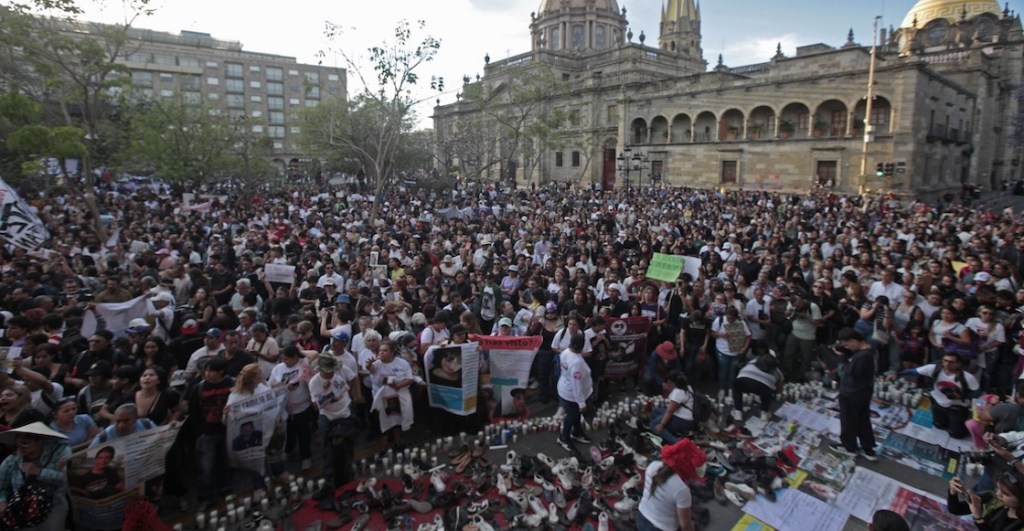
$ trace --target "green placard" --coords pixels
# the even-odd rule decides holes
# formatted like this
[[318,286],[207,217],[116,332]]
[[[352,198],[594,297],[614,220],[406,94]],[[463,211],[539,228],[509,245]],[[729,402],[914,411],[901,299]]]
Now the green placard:
[[659,253],[655,253],[647,271],[647,277],[651,279],[666,282],[673,282],[678,279],[683,269],[686,260],[681,256],[663,254]]

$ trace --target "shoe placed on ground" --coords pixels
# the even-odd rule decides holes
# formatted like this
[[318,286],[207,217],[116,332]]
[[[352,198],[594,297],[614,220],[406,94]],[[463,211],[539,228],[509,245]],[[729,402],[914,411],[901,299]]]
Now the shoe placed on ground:
[[531,510],[536,514],[541,516],[541,519],[546,519],[548,515],[547,511],[544,506],[540,499],[535,496],[531,495],[528,498],[528,503]]
[[514,466],[517,456],[516,452],[513,450],[509,450],[506,454],[506,465],[510,467]]
[[561,509],[564,509],[566,505],[566,498],[564,490],[560,487],[556,487],[552,497],[553,499],[553,505],[554,505]]
[[469,523],[470,525],[475,526],[476,531],[495,531],[493,526],[488,523],[483,517],[478,514],[470,518]]
[[732,417],[735,421],[739,422],[743,420],[743,413],[742,411],[738,409],[734,409],[732,412]]
[[620,513],[624,513],[628,514],[635,510],[638,504],[638,500],[630,496],[626,496],[619,501],[614,504],[613,507],[616,511]]
[[553,469],[556,465],[556,462],[550,457],[543,453],[539,453],[536,455],[536,459],[549,468]]
[[351,529],[353,531],[362,531],[370,520],[370,514],[362,514],[356,521],[353,525]]
[[513,519],[513,526],[530,529],[538,528],[542,525],[545,518],[540,516],[539,514],[520,514]]
[[593,487],[594,482],[593,473],[593,467],[587,467],[584,471],[580,482],[583,489],[588,490]]
[[590,455],[591,459],[595,462],[599,462],[602,458],[603,455],[600,448],[597,446],[590,446]]
[[615,463],[615,459],[614,456],[610,456],[597,463],[601,470],[607,470],[613,467]]
[[625,496],[628,490],[638,487],[642,481],[639,474],[635,474],[622,484],[621,490]]
[[731,502],[738,507],[742,507],[746,501],[734,492],[729,491],[725,491],[724,495],[726,496],[727,500]]
[[558,480],[562,487],[566,489],[571,489],[579,485],[576,472],[566,469],[561,469],[557,474]]
[[439,493],[446,490],[446,486],[441,476],[437,470],[431,474],[430,482],[435,491]]
[[411,464],[405,464],[403,468],[403,473],[409,476],[414,481],[418,479],[423,474],[420,468]]
[[489,503],[487,499],[482,499],[478,501],[471,503],[467,509],[468,513],[472,515],[477,515],[481,513],[486,512],[489,507]]
[[599,521],[597,531],[609,531],[609,517],[607,513],[601,512],[599,516],[598,523]]
[[714,498],[719,505],[725,506],[728,502],[725,493],[724,485],[720,478],[716,477],[713,481]]
[[509,500],[517,504],[521,511],[524,512],[528,509],[529,505],[529,501],[525,495],[518,491],[510,491],[505,495]]
[[401,481],[403,486],[403,489],[406,494],[412,494],[414,485],[413,479],[409,474],[403,473],[401,477]]
[[557,441],[560,447],[561,447],[568,452],[573,452],[573,448],[569,442],[564,440],[559,437]]
[[594,442],[590,438],[585,435],[570,435],[569,438],[576,442],[583,444],[590,444]]
[[862,450],[857,451],[857,455],[864,458],[866,460],[873,463],[878,462],[879,458],[877,454],[872,450]]
[[362,480],[358,485],[356,489],[357,493],[365,493],[372,490],[376,486],[377,479],[373,477]]
[[744,483],[735,483],[727,482],[724,486],[726,493],[731,492],[746,500],[753,500],[756,496],[756,491],[748,485]]
[[847,449],[841,444],[830,444],[828,447],[832,452],[846,457],[855,457],[856,453]]
[[429,502],[410,499],[408,503],[412,510],[420,514],[425,514],[430,512],[433,510],[433,506]]
[[508,484],[505,477],[502,473],[497,473],[496,484],[498,491],[499,495],[504,496],[508,493]]
[[545,491],[553,491],[554,487],[551,483],[538,474],[535,474],[533,478],[534,482],[539,486]]

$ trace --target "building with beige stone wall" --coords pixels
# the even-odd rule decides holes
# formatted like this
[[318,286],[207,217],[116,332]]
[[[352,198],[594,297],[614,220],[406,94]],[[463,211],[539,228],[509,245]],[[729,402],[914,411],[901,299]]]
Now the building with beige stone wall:
[[[537,113],[559,112],[566,117],[554,141],[504,154],[501,140],[485,146],[495,162],[468,176],[455,153],[453,163],[469,179],[516,180],[520,186],[555,181],[615,188],[659,185],[806,191],[819,184],[845,192],[889,191],[928,196],[958,190],[964,182],[990,187],[1021,178],[1021,149],[1013,137],[1024,64],[1024,38],[1019,17],[991,1],[919,0],[898,28],[879,29],[872,73],[872,45],[856,43],[852,31],[843,45],[802,45],[791,58],[779,52],[766,63],[734,67],[719,62],[709,69],[703,57],[700,34],[702,15],[693,0],[665,0],[657,48],[627,30],[627,13],[613,0],[545,0],[531,18],[532,50],[502,61],[487,62],[484,77],[463,87],[465,95],[479,89],[497,94],[532,69],[553,71],[564,89],[538,107]],[[479,101],[461,97],[458,102],[434,108],[435,132],[438,148],[482,114]],[[868,78],[874,74],[870,112],[867,104]],[[891,174],[876,178],[879,163]],[[639,152],[640,172],[629,162]],[[628,173],[617,168],[624,163],[632,169]]]

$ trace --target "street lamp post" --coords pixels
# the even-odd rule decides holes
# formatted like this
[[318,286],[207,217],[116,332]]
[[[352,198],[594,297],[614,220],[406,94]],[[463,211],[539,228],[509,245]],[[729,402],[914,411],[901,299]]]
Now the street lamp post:
[[639,193],[643,196],[642,176],[642,172],[648,166],[649,162],[647,155],[637,150],[632,157],[633,163],[633,168],[639,172],[638,179],[638,185]]
[[626,146],[615,160],[618,162],[617,166],[619,170],[626,172],[626,195],[629,195],[629,181],[630,159],[629,154],[634,151],[628,146]]
[[642,194],[642,173],[644,166],[650,162],[647,156],[638,150],[634,152],[629,146],[626,146],[616,159],[617,163],[617,169],[621,172],[625,172],[626,182],[625,186],[628,195],[631,190],[629,183],[629,178],[631,171],[640,171],[638,185]]

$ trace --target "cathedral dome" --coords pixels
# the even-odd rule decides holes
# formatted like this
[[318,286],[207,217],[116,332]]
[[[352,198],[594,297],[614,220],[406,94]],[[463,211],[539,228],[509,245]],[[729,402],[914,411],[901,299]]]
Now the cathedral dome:
[[996,0],[918,0],[905,17],[901,25],[905,29],[913,26],[916,17],[917,28],[923,28],[928,22],[938,19],[945,19],[952,23],[959,21],[966,8],[967,18],[972,18],[980,14],[989,13],[999,16],[1002,14],[1002,9]]
[[545,16],[550,11],[555,11],[565,7],[572,9],[585,8],[592,4],[597,11],[608,11],[612,13],[618,14],[620,10],[616,0],[542,0],[537,13],[538,16]]

